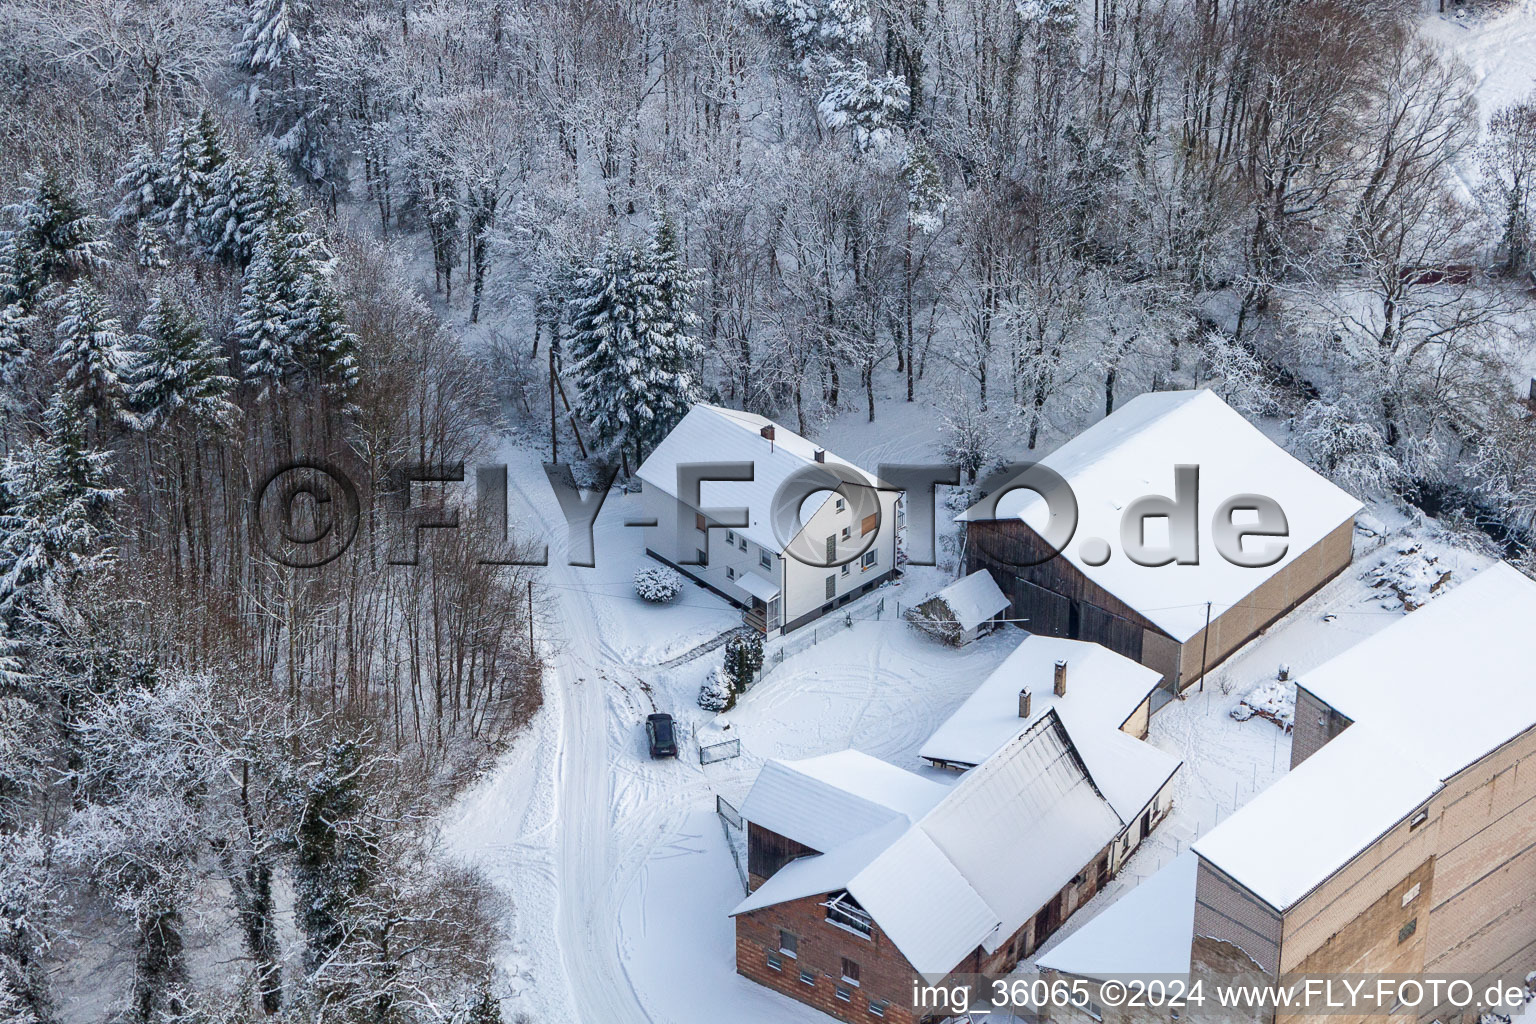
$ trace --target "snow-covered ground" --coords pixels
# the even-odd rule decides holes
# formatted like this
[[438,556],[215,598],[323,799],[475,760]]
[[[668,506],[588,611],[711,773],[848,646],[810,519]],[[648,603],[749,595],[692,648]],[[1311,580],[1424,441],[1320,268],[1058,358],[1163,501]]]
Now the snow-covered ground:
[[1434,0],[1429,0],[1430,15],[1424,21],[1424,34],[1439,42],[1466,64],[1472,75],[1475,96],[1483,123],[1499,108],[1527,98],[1536,90],[1536,2],[1525,0],[1481,4],[1458,12],[1439,13]]
[[[742,896],[740,877],[714,806],[718,795],[738,806],[765,758],[809,756],[851,747],[916,770],[918,747],[1022,638],[1007,628],[962,649],[949,648],[912,629],[896,614],[953,578],[939,568],[920,568],[848,608],[854,625],[828,621],[817,643],[788,656],[724,718],[743,745],[740,758],[700,766],[696,738],[723,735],[720,721],[694,704],[699,685],[721,655],[695,649],[740,622],[736,611],[695,585],[671,606],[650,606],[634,598],[631,576],[645,560],[641,531],[624,527],[633,503],[615,492],[595,526],[596,569],[564,566],[564,525],[534,453],[510,444],[503,453],[520,497],[512,510],[524,529],[550,536],[549,602],[540,621],[550,660],[547,706],[526,736],[444,818],[445,846],[488,870],[512,902],[503,964],[508,980],[506,1011],[541,1020],[704,1022],[726,1017],[749,1024],[821,1020],[818,1013],[736,976],[731,908]],[[1419,599],[1447,568],[1456,582],[1488,559],[1452,550],[1443,537],[1390,509],[1374,508],[1365,520],[1386,537],[1360,534],[1355,566],[1211,676],[1205,688],[1163,708],[1153,719],[1150,741],[1183,759],[1172,813],[1113,883],[1062,930],[1064,936],[1170,859],[1286,771],[1290,737],[1261,717],[1239,723],[1229,713],[1242,697],[1288,667],[1293,678],[1403,614],[1401,590]],[[917,436],[887,440],[879,427],[852,422],[829,431],[849,457],[868,462],[928,456]],[[676,761],[650,762],[641,724],[652,710],[670,711],[678,720],[683,755]],[[804,630],[789,638],[795,649],[804,645]],[[940,782],[955,776],[927,769]]]

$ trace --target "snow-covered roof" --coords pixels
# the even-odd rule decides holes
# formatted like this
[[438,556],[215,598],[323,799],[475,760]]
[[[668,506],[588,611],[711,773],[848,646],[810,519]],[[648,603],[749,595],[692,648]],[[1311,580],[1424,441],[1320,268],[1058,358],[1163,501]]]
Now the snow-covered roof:
[[1117,728],[1113,728],[1092,720],[1092,714],[1085,714],[1081,703],[1070,706],[1058,706],[1055,710],[1079,754],[1093,782],[1124,824],[1128,825],[1142,813],[1182,764],[1178,758]]
[[1536,621],[1536,583],[1500,562],[1307,674],[1299,683],[1354,721],[1343,732],[1197,842],[1195,851],[1276,909],[1288,909],[1434,795],[1446,780],[1536,724],[1536,668],[1530,661],[1529,623]]
[[[948,973],[977,945],[994,951],[1119,833],[1122,824],[1080,766],[1064,727],[1050,714],[947,789],[938,787],[943,797],[905,826],[893,805],[888,816],[819,855],[800,858],[780,870],[733,911],[733,915],[793,899],[847,889],[921,974]],[[818,757],[815,773],[797,773],[812,803],[827,806],[818,786],[844,763],[852,769],[847,784],[867,797],[874,788],[891,804],[913,810],[926,789],[896,783],[891,776],[871,769],[860,755],[845,762]],[[753,807],[777,806],[783,800],[755,801],[761,777],[741,810],[746,819],[775,831],[781,830],[755,816]],[[785,774],[770,782],[770,790],[790,780]],[[913,773],[890,769],[936,787]],[[849,801],[849,810],[862,810],[859,801]]]
[[[695,405],[647,458],[636,473],[643,483],[679,500],[692,501],[678,495],[677,467],[681,464],[725,462],[751,462],[755,470],[752,481],[709,481],[701,484],[700,504],[705,508],[747,509],[749,525],[739,530],[748,540],[772,551],[781,551],[792,538],[778,538],[771,520],[772,502],[781,485],[794,473],[816,464],[815,454],[821,447],[777,423],[759,415],[703,404]],[[852,469],[873,486],[877,486],[876,477],[828,451],[823,461]],[[760,436],[763,427],[774,427],[774,440]],[[802,521],[809,519],[810,509],[802,509]]]
[[799,760],[771,760],[766,762],[741,806],[742,816],[763,827],[823,853],[894,821],[912,821],[934,806],[948,790],[945,786],[858,751],[850,749]]
[[952,583],[935,593],[931,599],[940,601],[950,610],[961,629],[970,631],[1008,607],[1009,601],[999,588],[989,571],[982,568]]
[[766,602],[780,595],[779,586],[760,575],[754,572],[747,572],[739,575],[736,582],[739,586],[753,596]]
[[[978,764],[1054,707],[1070,707],[1079,712],[1074,721],[1118,730],[1159,683],[1160,673],[1095,643],[1030,634],[1018,645],[919,749],[921,758],[958,764]],[[1054,695],[1054,666],[1058,660],[1067,663],[1067,694],[1059,698]],[[1018,717],[1019,690],[1031,690],[1031,717],[1027,723]]]
[[1100,979],[1131,974],[1186,974],[1190,971],[1198,858],[1187,850],[1118,899],[1036,960],[1037,966],[1082,977]]
[[[1139,395],[1039,461],[1068,481],[1079,505],[1079,522],[1073,541],[1061,554],[1082,573],[1182,643],[1203,628],[1208,600],[1218,616],[1361,510],[1360,502],[1292,457],[1209,390],[1156,392]],[[1199,565],[1139,566],[1119,550],[1120,524],[1126,505],[1148,494],[1173,497],[1175,466],[1199,466]],[[1231,564],[1216,551],[1209,520],[1221,502],[1239,494],[1262,494],[1277,501],[1287,517],[1290,541],[1285,555],[1273,566],[1252,569]],[[1021,518],[1040,531],[1046,526],[1046,502],[1032,491],[1017,489],[1000,497],[995,518]],[[1103,566],[1091,566],[1081,558],[1081,545],[1090,537],[1108,541],[1113,554]],[[981,519],[986,513],[975,505],[958,519]]]
[[1501,561],[1482,570],[1391,627],[1368,638],[1300,677],[1300,686],[1357,723],[1368,720],[1385,727],[1416,750],[1416,759],[1445,780],[1536,723],[1536,665],[1531,661],[1532,639],[1529,631],[1536,622],[1536,582]]

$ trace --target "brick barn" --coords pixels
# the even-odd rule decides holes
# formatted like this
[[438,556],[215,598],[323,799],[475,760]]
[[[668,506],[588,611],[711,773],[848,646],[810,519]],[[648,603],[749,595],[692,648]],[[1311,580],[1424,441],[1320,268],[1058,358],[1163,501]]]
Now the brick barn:
[[[747,822],[749,895],[734,909],[738,973],[848,1022],[921,1020],[911,1001],[916,980],[1010,970],[1113,876],[1126,855],[1167,809],[1167,783],[1179,763],[1120,731],[1086,721],[1072,729],[1050,708],[1016,725],[1016,734],[949,785],[852,750],[796,761],[766,763],[740,811]],[[1150,760],[1128,757],[1106,733],[1151,752]]]
[[[1011,602],[1010,614],[1033,633],[1096,642],[1160,672],[1168,695],[1189,686],[1350,565],[1354,520],[1361,503],[1298,461],[1208,390],[1158,392],[1140,395],[1039,461],[1069,483],[1078,505],[1078,528],[1063,552],[1054,556],[1045,540],[1045,502],[1029,490],[999,487],[994,509],[984,502],[965,512],[965,571],[989,570]],[[1146,496],[1176,497],[1175,468],[1198,466],[1197,564],[1138,565],[1120,549],[1123,514],[1130,503]],[[1274,499],[1284,512],[1288,534],[1284,555],[1270,567],[1233,565],[1216,550],[1211,520],[1227,499],[1252,493]],[[1279,541],[1252,536],[1243,542],[1245,552]],[[1145,524],[1148,543],[1168,519],[1154,517]],[[1231,522],[1246,526],[1238,511]]]

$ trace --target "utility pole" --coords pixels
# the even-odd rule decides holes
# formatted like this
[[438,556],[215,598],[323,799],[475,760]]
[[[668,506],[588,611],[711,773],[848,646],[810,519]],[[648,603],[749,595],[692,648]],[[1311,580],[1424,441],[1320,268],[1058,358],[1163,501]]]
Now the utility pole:
[[534,612],[533,589],[533,581],[531,577],[527,582],[528,602],[528,621],[530,656],[531,661],[536,659],[536,653],[534,633]]
[[1206,673],[1209,638],[1209,629],[1211,617],[1212,602],[1207,601],[1206,615],[1202,646],[1202,667],[1199,688],[1198,692],[1203,692],[1204,677]]

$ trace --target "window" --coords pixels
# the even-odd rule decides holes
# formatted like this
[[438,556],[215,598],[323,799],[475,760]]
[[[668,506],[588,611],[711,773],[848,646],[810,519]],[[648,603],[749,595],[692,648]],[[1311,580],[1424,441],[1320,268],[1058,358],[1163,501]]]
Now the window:
[[1401,906],[1405,907],[1411,903],[1420,894],[1421,888],[1421,883],[1416,883],[1402,895]]
[[876,565],[878,561],[878,551],[874,549],[865,552],[861,557],[861,565],[862,569],[866,570]]
[[772,954],[767,954],[767,966],[771,969],[777,971],[782,971],[782,961],[779,956]]
[[745,537],[739,537],[737,541],[739,550],[743,552],[747,551],[748,546]]
[[826,577],[825,586],[825,597],[829,600],[835,597],[837,575],[830,575]]
[[846,1002],[851,1002],[851,990],[842,986],[835,986],[835,995],[838,1000]]
[[1398,943],[1400,944],[1406,941],[1416,932],[1417,918],[1414,918],[1401,927],[1398,934]]
[[826,920],[830,923],[865,937],[870,937],[872,933],[872,918],[846,890],[836,894],[824,904],[827,911]]
[[779,932],[779,951],[783,954],[793,958],[797,957],[798,937],[793,933],[781,929]]
[[736,580],[736,569],[729,565],[726,570],[726,576],[728,580]]
[[826,548],[826,560],[829,565],[836,561],[836,549],[837,539],[835,535],[831,535],[826,538],[825,546]]
[[878,1017],[884,1017],[887,1004],[883,1001],[871,1001],[868,1005],[868,1012],[872,1015]]
[[851,527],[843,527],[840,535],[842,540],[847,540],[851,538]]
[[772,569],[773,565],[773,557],[767,549],[761,549],[759,555],[759,565],[765,569]]
[[854,986],[859,986],[860,972],[858,963],[847,958],[841,958],[841,968],[842,980],[847,983]]
[[861,536],[877,531],[879,520],[879,514],[876,513],[871,515],[864,517],[861,524]]
[[840,575],[846,577],[851,574],[851,563],[845,563],[840,566]]
[[801,969],[799,973],[800,980],[803,984],[814,986],[815,982],[815,976],[813,972],[807,969]]
[[1409,823],[1410,830],[1416,829],[1427,821],[1428,815],[1427,810],[1416,813],[1411,819]]
[[735,536],[734,532],[728,530],[725,535],[725,540],[728,545],[735,544]]
[[696,561],[698,565],[704,566],[708,566],[708,554],[706,550],[702,549],[696,549]]
[[701,513],[696,513],[695,518],[695,526],[698,531],[707,531],[707,525],[706,518]]
[[835,500],[835,509],[839,512],[845,511],[846,507],[845,499],[840,497]]

